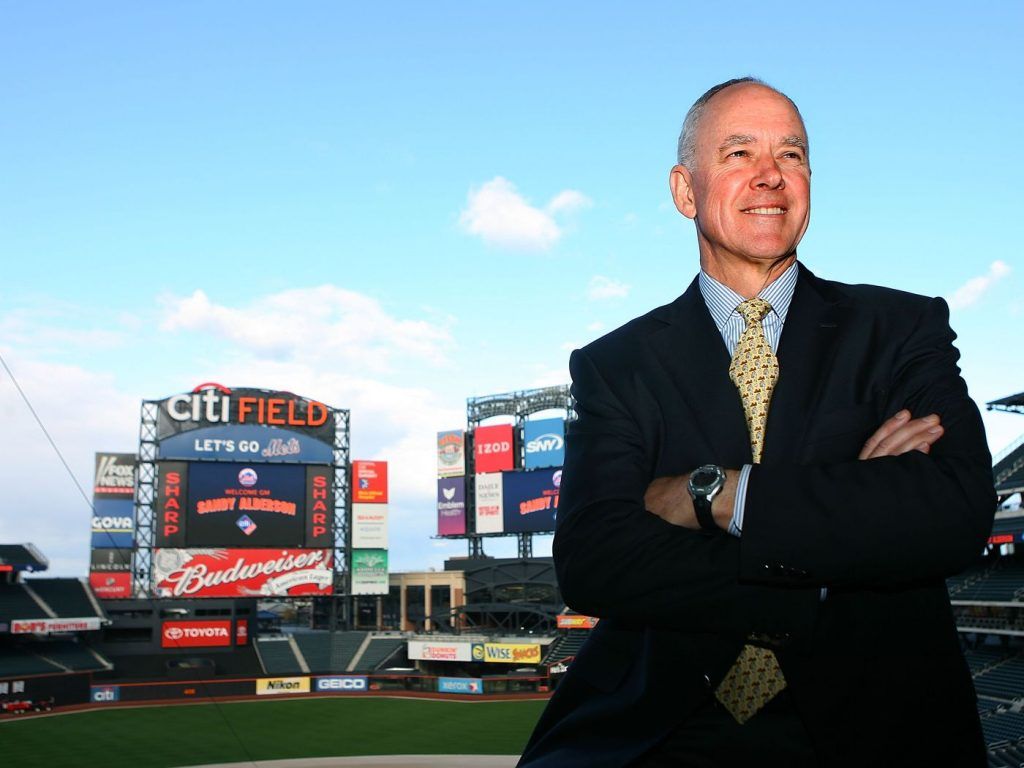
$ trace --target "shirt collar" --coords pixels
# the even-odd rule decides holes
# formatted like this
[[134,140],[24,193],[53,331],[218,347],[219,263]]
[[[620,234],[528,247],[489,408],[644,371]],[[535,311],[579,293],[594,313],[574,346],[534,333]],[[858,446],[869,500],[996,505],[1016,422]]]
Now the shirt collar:
[[[742,296],[701,270],[698,277],[700,291],[717,328],[721,332],[732,315],[736,313],[736,307],[744,300]],[[798,262],[794,261],[792,265],[758,294],[773,307],[769,315],[774,314],[778,317],[780,324],[784,322],[793,297],[799,273]]]

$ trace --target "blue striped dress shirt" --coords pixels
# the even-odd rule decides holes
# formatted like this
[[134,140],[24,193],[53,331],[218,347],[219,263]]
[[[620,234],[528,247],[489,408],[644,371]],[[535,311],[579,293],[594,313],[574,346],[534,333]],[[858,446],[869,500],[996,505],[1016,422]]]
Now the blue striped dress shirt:
[[[698,279],[700,290],[713,320],[721,335],[731,358],[746,324],[736,308],[745,298],[701,270]],[[775,280],[759,292],[758,296],[769,303],[773,309],[762,319],[762,326],[767,340],[773,352],[777,352],[779,341],[798,278],[798,264],[796,261]],[[736,491],[732,519],[728,530],[731,535],[740,536],[742,532],[746,495],[751,464],[741,468]]]

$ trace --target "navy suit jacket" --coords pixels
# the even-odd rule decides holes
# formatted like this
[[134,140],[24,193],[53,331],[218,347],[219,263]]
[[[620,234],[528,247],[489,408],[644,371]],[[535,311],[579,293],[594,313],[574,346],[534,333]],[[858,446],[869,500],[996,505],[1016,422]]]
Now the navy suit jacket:
[[[944,580],[980,556],[989,534],[995,507],[990,458],[980,417],[960,376],[946,302],[869,285],[849,285],[820,280],[803,266],[779,345],[780,375],[770,407],[762,462],[751,469],[742,538],[672,526],[644,509],[643,492],[655,477],[684,474],[707,462],[735,469],[752,460],[739,393],[728,377],[729,356],[694,280],[684,295],[573,353],[570,362],[578,419],[570,424],[553,555],[562,592],[569,607],[601,619],[556,691],[525,750],[521,767],[626,766],[667,736],[718,684],[752,633],[773,645],[822,766],[984,766],[984,749],[970,675],[959,646]],[[905,406],[916,417],[938,413],[946,432],[931,450],[858,462],[858,450],[883,421]]]

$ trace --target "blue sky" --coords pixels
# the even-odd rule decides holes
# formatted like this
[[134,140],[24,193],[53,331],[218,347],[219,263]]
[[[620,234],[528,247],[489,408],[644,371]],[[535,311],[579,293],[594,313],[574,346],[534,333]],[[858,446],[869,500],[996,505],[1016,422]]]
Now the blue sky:
[[[1017,133],[1024,122],[1017,75],[1024,6],[1018,3],[863,3],[837,9],[796,2],[775,9],[684,3],[613,4],[381,3],[0,3],[0,9],[0,349],[83,484],[89,481],[94,450],[135,450],[139,401],[190,389],[201,381],[292,390],[352,410],[353,455],[392,461],[392,559],[397,569],[436,567],[465,546],[429,540],[434,528],[434,431],[463,425],[466,397],[566,382],[568,350],[679,294],[698,268],[692,225],[674,212],[666,188],[680,121],[689,104],[711,84],[737,75],[756,74],[784,90],[799,103],[810,131],[814,210],[800,258],[819,275],[844,281],[878,283],[950,299],[967,383],[979,403],[1024,389],[1024,366],[1014,348],[1022,317],[1018,223],[1023,162]],[[85,573],[89,513],[5,377],[0,383],[0,541],[34,541],[54,560],[54,574]],[[994,452],[1024,433],[1021,417],[990,413],[985,420]]]

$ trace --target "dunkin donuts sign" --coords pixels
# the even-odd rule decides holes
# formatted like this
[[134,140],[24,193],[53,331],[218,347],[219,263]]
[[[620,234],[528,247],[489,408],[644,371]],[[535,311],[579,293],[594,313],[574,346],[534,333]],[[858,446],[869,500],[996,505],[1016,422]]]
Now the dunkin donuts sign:
[[163,623],[161,634],[161,645],[165,648],[231,646],[230,621],[224,620],[217,621],[209,620],[207,621],[167,621]]
[[333,581],[332,550],[325,549],[157,549],[153,556],[154,586],[159,597],[201,598],[206,597],[248,597],[318,595],[331,594]]

